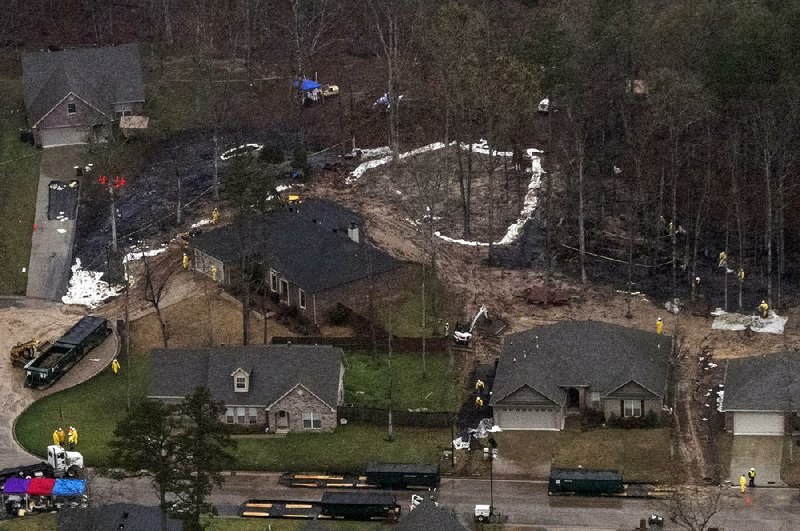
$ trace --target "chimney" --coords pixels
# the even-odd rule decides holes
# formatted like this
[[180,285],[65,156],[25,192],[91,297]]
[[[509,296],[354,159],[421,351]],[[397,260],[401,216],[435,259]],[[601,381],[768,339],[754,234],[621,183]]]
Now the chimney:
[[350,227],[348,229],[348,237],[352,240],[357,243],[359,243],[359,229],[355,222],[351,222]]

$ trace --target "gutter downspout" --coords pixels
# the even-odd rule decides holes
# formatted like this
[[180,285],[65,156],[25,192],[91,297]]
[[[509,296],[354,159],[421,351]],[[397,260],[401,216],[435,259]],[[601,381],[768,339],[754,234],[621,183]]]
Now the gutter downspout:
[[317,320],[316,301],[316,297],[315,293],[313,294],[312,295],[313,315],[313,321],[316,326],[317,324]]

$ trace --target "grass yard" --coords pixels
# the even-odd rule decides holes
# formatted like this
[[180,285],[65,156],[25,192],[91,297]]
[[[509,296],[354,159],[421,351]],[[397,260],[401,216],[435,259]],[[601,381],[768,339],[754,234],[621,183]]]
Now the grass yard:
[[535,431],[505,432],[498,434],[497,439],[500,456],[495,467],[496,472],[505,475],[530,475],[543,479],[549,477],[550,466],[573,468],[580,465],[586,468],[613,469],[621,470],[626,481],[643,482],[671,482],[683,476],[679,458],[670,458],[670,430],[666,428],[654,429],[600,429],[583,432],[543,432]]
[[36,197],[39,175],[40,151],[31,146],[20,142],[18,129],[25,126],[24,113],[10,114],[9,110],[23,109],[21,79],[0,79],[0,254],[3,258],[4,267],[0,273],[0,295],[25,295],[28,274],[21,272],[29,266],[32,227],[34,219]]
[[683,475],[679,458],[670,458],[670,431],[667,427],[657,429],[600,429],[577,433],[564,433],[565,437],[558,443],[552,466],[567,467],[576,467],[580,464],[585,468],[616,469],[622,471],[625,481],[644,482],[672,482],[680,479]]
[[0,521],[0,530],[5,531],[55,531],[57,528],[57,515],[54,513],[45,513],[4,521]]
[[[111,451],[106,444],[113,435],[113,429],[126,412],[126,378],[127,362],[121,357],[122,370],[117,378],[108,370],[80,385],[41,399],[28,408],[18,419],[15,426],[15,433],[20,444],[33,454],[43,456],[46,446],[52,442],[51,435],[54,429],[60,426],[65,429],[70,425],[75,426],[79,434],[79,444],[77,448],[84,456],[87,466],[107,466]],[[131,363],[131,400],[135,402],[144,399],[149,378],[149,355],[132,350]]]
[[301,471],[339,471],[364,470],[370,461],[421,463],[438,463],[440,450],[449,446],[450,429],[395,428],[393,442],[385,442],[386,428],[381,426],[347,425],[337,427],[335,433],[289,434],[284,438],[238,438],[239,469],[246,470]]
[[[399,409],[425,408],[431,411],[458,411],[461,401],[463,388],[460,377],[460,367],[455,366],[450,371],[448,367],[449,361],[447,355],[440,353],[428,354],[426,358],[427,364],[427,375],[423,375],[421,354],[399,353],[393,355],[392,362],[393,399],[395,407]],[[376,363],[370,353],[348,353],[346,357],[345,388],[345,403],[362,406],[377,407],[384,407],[388,404],[389,388],[388,374],[389,370],[388,358],[382,354]]]
[[[421,278],[421,269],[416,272],[414,281],[406,283],[397,291],[401,294],[398,300],[392,301],[392,304],[381,305],[377,312],[386,330],[400,337],[422,337],[422,307]],[[440,336],[444,334],[446,309],[447,305],[447,293],[444,285],[437,277],[427,273],[425,305],[426,313],[426,328],[425,333],[427,337]]]

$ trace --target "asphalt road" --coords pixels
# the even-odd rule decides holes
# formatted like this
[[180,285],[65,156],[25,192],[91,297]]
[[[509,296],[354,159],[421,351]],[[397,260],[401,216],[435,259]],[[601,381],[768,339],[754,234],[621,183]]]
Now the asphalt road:
[[[495,480],[493,484],[494,502],[497,512],[508,516],[508,523],[515,526],[545,529],[572,529],[593,530],[634,529],[642,518],[652,514],[667,514],[663,505],[659,500],[624,498],[550,497],[546,491],[546,483],[539,481],[513,480]],[[798,491],[794,489],[773,489],[765,488],[752,490],[747,498],[741,497],[734,488],[727,493],[715,523],[727,531],[787,531],[800,529],[800,509]],[[222,488],[215,490],[211,498],[222,515],[235,515],[239,504],[250,498],[263,498],[301,500],[320,500],[323,490],[313,489],[290,489],[277,484],[279,473],[240,473],[227,479]],[[449,479],[444,479],[437,494],[440,506],[454,511],[465,524],[469,522],[475,504],[490,503],[489,480],[465,478]],[[148,478],[142,478],[119,481],[106,478],[96,478],[91,481],[91,494],[95,502],[108,503],[119,501],[157,505],[157,496]],[[405,491],[396,493],[404,514],[408,509],[412,492]],[[678,529],[668,522],[664,529]]]

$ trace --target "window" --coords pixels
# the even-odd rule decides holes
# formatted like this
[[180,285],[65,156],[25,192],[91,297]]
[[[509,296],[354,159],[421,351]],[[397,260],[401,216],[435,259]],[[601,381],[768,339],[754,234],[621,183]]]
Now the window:
[[246,378],[243,376],[237,376],[236,379],[236,390],[246,390]]
[[270,269],[270,285],[271,291],[276,292],[278,289],[278,278],[277,273],[274,269]]
[[280,294],[281,300],[287,304],[289,304],[289,286],[288,282],[284,279],[280,279]]
[[246,424],[246,422],[247,408],[242,407],[238,407],[236,408],[237,416],[237,423],[240,424]]
[[257,408],[248,408],[248,423],[252,425],[256,424],[257,422]]
[[321,419],[319,415],[314,412],[303,412],[303,429],[321,429]]
[[303,309],[307,308],[306,307],[306,296],[305,292],[301,289],[299,291],[299,306]]
[[74,103],[68,103],[67,108],[68,115],[69,114],[75,114],[76,112],[76,104]]
[[245,393],[249,391],[249,375],[247,371],[241,368],[237,368],[230,376],[234,379],[234,392],[239,393]]
[[229,424],[234,424],[235,422],[235,415],[234,408],[227,408],[226,411],[226,423]]
[[591,402],[594,404],[599,404],[601,399],[601,394],[600,392],[592,391],[591,394]]
[[642,400],[623,400],[623,417],[642,417]]

